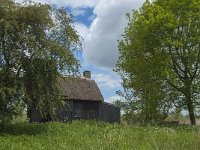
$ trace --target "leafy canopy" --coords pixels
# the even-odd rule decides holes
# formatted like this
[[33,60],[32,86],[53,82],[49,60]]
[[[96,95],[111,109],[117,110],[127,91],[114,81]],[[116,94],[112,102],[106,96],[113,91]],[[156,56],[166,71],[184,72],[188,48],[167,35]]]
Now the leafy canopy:
[[58,9],[46,4],[45,5],[32,2],[27,2],[20,4],[15,3],[11,0],[0,0],[0,76],[0,123],[5,122],[12,118],[12,116],[17,114],[18,107],[33,106],[40,110],[44,117],[53,116],[57,104],[61,101],[57,83],[59,75],[74,75],[78,73],[80,65],[78,60],[74,57],[73,52],[81,50],[81,38],[72,25],[73,21],[71,16],[63,9]]
[[119,43],[119,58],[116,71],[121,75],[125,88],[129,88],[134,90],[135,94],[140,100],[144,107],[141,109],[146,111],[146,114],[152,114],[149,119],[156,118],[157,112],[163,111],[163,106],[169,102],[175,106],[173,107],[179,107],[186,108],[189,112],[191,123],[195,125],[195,115],[194,113],[195,109],[199,107],[199,96],[200,92],[198,88],[200,84],[199,80],[200,76],[200,32],[199,28],[200,24],[200,0],[155,0],[154,2],[146,1],[139,11],[134,11],[133,15],[128,14],[129,23],[123,35],[123,39]]

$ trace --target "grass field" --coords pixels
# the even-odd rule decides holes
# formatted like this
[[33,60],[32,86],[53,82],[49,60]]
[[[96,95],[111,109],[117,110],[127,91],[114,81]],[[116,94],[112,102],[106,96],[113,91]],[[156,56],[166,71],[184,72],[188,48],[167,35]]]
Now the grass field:
[[0,149],[7,150],[73,150],[139,150],[195,150],[200,150],[200,132],[196,129],[190,126],[168,127],[144,126],[130,126],[116,125],[97,122],[91,122],[75,121],[71,123],[58,123],[34,124],[30,124],[26,123],[22,124],[17,124],[9,126],[8,129],[0,133]]

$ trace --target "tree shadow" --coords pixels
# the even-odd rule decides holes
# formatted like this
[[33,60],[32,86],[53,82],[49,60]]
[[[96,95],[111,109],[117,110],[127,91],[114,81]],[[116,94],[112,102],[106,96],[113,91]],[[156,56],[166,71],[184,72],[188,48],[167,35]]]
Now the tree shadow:
[[43,134],[47,132],[48,130],[48,125],[44,123],[22,123],[18,124],[11,124],[5,127],[0,126],[0,136],[12,135],[16,136],[23,135],[34,135]]

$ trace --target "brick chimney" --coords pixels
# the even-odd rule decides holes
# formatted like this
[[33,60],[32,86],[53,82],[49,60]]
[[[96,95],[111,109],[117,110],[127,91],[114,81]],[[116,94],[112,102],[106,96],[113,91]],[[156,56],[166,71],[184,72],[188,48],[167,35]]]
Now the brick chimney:
[[89,71],[85,70],[83,73],[83,77],[90,79],[91,79],[91,71]]

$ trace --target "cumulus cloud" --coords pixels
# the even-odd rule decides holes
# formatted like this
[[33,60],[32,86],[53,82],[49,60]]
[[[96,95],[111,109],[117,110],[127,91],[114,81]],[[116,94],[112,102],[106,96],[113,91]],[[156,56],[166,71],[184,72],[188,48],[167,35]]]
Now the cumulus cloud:
[[120,81],[121,81],[118,76],[113,76],[113,74],[107,74],[106,72],[102,73],[104,72],[100,73],[96,73],[92,74],[93,81],[94,80],[95,80],[100,88],[103,89],[108,89],[106,90],[111,89],[120,88],[121,84]]
[[122,34],[127,23],[126,17],[126,13],[129,12],[134,9],[138,9],[142,4],[145,1],[143,0],[100,0],[98,4],[95,7],[93,12],[96,16],[96,17],[92,23],[89,34],[87,35],[86,42],[86,47],[83,53],[83,55],[86,61],[95,65],[104,67],[111,68],[115,67],[118,55],[117,40],[119,40]]
[[74,25],[75,29],[76,29],[83,39],[87,39],[86,38],[89,32],[89,28],[84,24],[79,22],[75,22]]
[[85,14],[86,10],[86,9],[79,8],[75,8],[74,10],[73,8],[71,14],[74,16],[83,16]]
[[[65,7],[78,8],[83,7],[81,8],[89,7],[93,7],[97,4],[99,0],[55,0],[57,1],[53,0],[33,0],[36,2],[41,3],[54,4],[58,6],[59,7]],[[15,2],[19,2],[20,3],[24,1],[25,0],[15,0]]]
[[110,103],[112,103],[117,100],[119,100],[122,98],[118,95],[116,95],[116,91],[120,90],[122,88],[121,86],[121,82],[122,82],[118,75],[115,74],[111,71],[107,69],[103,69],[102,71],[102,68],[100,73],[92,73],[92,79],[95,80],[102,93],[104,97],[104,101]]
[[91,16],[90,15],[88,19],[90,20],[88,21],[93,21],[96,17],[94,14]]
[[105,98],[105,101],[111,103],[112,103],[117,100],[121,100],[121,97],[117,95],[113,96]]
[[[126,17],[126,13],[134,9],[138,9],[142,4],[146,0],[88,0],[56,0],[58,1],[52,0],[34,0],[35,2],[53,4],[59,7],[70,7],[72,10],[72,14],[76,16],[84,15],[85,11],[84,8],[90,7],[94,8],[93,15],[88,17],[92,22],[88,33],[88,28],[82,25],[76,24],[77,30],[80,30],[85,40],[85,50],[83,51],[83,55],[86,62],[93,64],[97,66],[101,66],[109,68],[115,67],[118,55],[117,40],[119,40],[122,34],[127,23]],[[15,0],[17,2],[21,2],[25,0]]]

